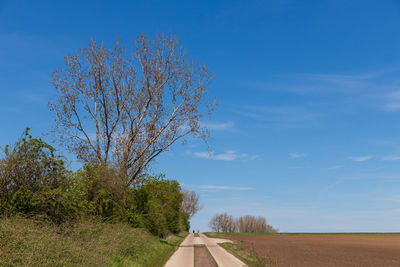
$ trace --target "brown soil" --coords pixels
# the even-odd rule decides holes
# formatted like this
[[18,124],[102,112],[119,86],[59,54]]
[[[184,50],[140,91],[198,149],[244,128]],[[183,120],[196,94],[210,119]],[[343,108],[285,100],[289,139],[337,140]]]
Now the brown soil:
[[217,267],[216,263],[215,262],[210,253],[205,245],[195,245],[194,248],[195,252],[195,257],[194,261],[195,263],[195,267]]
[[400,266],[400,234],[374,234],[312,235],[223,235],[221,237],[233,240],[248,252],[255,254],[260,257],[273,266],[359,266]]

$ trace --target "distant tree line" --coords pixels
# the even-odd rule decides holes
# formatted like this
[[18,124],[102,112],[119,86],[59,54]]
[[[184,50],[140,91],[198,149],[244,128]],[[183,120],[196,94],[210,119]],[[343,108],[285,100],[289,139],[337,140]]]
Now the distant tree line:
[[266,218],[261,216],[256,217],[251,215],[242,216],[238,218],[234,218],[233,216],[226,213],[217,214],[209,221],[209,226],[213,231],[218,232],[230,232],[253,233],[274,233],[279,231],[267,223]]

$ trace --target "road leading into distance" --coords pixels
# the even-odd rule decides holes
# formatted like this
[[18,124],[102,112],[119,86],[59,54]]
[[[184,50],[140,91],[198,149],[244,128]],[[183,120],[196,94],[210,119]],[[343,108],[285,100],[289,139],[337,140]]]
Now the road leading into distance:
[[216,243],[229,242],[231,241],[227,240],[214,238],[209,238],[201,233],[197,238],[193,234],[189,234],[181,244],[177,251],[173,254],[164,267],[194,267],[194,246],[204,245],[207,247],[215,261],[219,267],[241,267],[248,266],[228,252]]

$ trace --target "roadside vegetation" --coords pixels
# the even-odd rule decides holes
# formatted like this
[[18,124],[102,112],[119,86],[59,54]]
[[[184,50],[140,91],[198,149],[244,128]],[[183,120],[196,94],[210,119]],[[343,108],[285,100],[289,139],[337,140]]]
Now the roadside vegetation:
[[0,229],[0,266],[7,266],[131,266],[162,266],[183,239],[184,235],[179,235],[169,240],[159,238],[150,234],[146,230],[132,228],[128,224],[120,223],[111,224],[93,221],[80,222],[73,225],[58,225],[46,223],[37,220],[20,217],[1,218]]
[[212,76],[207,67],[196,63],[190,58],[175,36],[165,36],[161,34],[152,39],[144,35],[137,37],[133,48],[129,50],[117,41],[111,47],[91,41],[88,47],[65,57],[64,65],[53,73],[53,84],[58,96],[50,101],[49,106],[54,115],[54,126],[51,132],[54,140],[71,152],[82,163],[81,168],[75,171],[69,169],[66,158],[59,154],[54,147],[39,137],[33,137],[28,127],[14,145],[5,145],[0,158],[0,265],[46,266],[105,266],[161,266],[171,254],[190,227],[189,220],[199,209],[199,196],[194,192],[182,189],[178,181],[165,179],[164,175],[149,175],[149,168],[154,160],[177,141],[186,142],[188,137],[197,137],[206,140],[208,136],[207,129],[201,126],[201,120],[210,115],[214,107],[213,101],[206,98],[206,92]]
[[[27,128],[22,137],[12,146],[5,146],[4,157],[0,159],[0,266],[162,266],[176,248],[189,228],[189,206],[197,207],[198,198],[185,199],[189,191],[182,192],[178,182],[164,179],[163,175],[155,176],[144,175],[139,185],[122,190],[118,183],[112,180],[115,176],[114,169],[88,164],[75,172],[68,169],[62,157],[56,154],[55,149],[40,138],[31,137]],[[196,202],[189,205],[190,200]]]
[[40,138],[31,137],[28,128],[14,146],[8,146],[4,149],[5,157],[0,160],[0,207],[2,217],[9,217],[19,215],[23,215],[56,224],[71,223],[89,218],[95,218],[101,221],[110,223],[123,222],[137,228],[144,228],[154,235],[164,237],[170,233],[176,234],[189,229],[189,215],[182,210],[182,204],[184,196],[177,181],[165,180],[163,176],[155,176],[143,175],[141,183],[133,187],[125,187],[119,183],[119,178],[114,169],[106,166],[87,164],[76,172],[67,169],[61,156],[57,155],[55,149]]

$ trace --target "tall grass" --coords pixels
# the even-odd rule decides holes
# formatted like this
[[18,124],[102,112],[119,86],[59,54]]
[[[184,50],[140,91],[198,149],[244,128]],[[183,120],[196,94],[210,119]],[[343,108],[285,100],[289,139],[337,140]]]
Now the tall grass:
[[162,266],[183,239],[183,235],[168,241],[153,236],[143,229],[136,229],[122,223],[112,224],[88,221],[66,226],[58,226],[20,217],[14,217],[6,219],[0,219],[0,266]]

